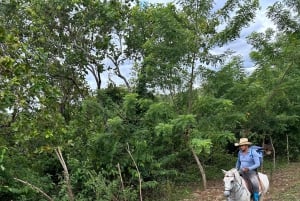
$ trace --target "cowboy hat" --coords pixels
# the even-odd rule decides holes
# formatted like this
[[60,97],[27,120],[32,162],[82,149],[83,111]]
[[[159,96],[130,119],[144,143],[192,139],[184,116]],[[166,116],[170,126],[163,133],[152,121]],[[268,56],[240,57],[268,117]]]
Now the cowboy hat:
[[241,138],[239,142],[240,143],[236,143],[233,145],[238,146],[247,145],[251,145],[252,143],[248,141],[248,138]]

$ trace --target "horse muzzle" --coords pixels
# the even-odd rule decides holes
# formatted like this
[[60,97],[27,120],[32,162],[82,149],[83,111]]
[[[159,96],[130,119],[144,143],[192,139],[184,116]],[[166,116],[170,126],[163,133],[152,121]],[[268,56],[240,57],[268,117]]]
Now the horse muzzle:
[[230,195],[230,191],[226,190],[224,192],[224,196],[227,197],[231,196]]

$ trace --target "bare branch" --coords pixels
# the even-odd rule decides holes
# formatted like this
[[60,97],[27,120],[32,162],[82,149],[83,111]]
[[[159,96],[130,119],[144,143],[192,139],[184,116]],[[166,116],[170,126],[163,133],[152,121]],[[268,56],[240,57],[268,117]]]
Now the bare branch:
[[70,201],[74,201],[74,194],[73,196],[72,188],[70,182],[69,173],[65,162],[61,152],[61,149],[58,147],[59,148],[55,149],[55,152],[64,170],[64,174],[65,180],[67,187],[69,199]]
[[142,181],[140,172],[136,163],[130,151],[129,145],[127,142],[127,151],[129,154],[134,164],[138,174],[139,182],[139,187],[140,197],[140,201],[143,201],[142,194],[141,183]]
[[[124,193],[125,189],[124,184],[121,172],[120,164],[119,163],[117,164],[118,172],[120,177],[122,190]],[[126,199],[124,200],[126,201]]]
[[15,180],[20,182],[28,186],[34,190],[40,193],[46,198],[48,199],[46,200],[53,201],[55,200],[53,199],[42,190],[34,185],[26,181],[16,178],[14,178]]

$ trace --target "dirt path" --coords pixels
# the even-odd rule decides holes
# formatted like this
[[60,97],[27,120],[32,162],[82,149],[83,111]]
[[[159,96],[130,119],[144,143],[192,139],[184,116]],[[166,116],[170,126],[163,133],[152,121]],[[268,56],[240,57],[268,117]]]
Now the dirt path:
[[[266,196],[265,195],[264,201],[300,201],[300,163],[292,163],[283,169],[277,169],[272,175],[268,172],[265,173],[269,176],[270,182],[270,189]],[[192,196],[188,199],[184,199],[183,201],[225,201],[225,198],[223,196],[223,181],[208,181],[208,189],[205,191],[196,189]]]

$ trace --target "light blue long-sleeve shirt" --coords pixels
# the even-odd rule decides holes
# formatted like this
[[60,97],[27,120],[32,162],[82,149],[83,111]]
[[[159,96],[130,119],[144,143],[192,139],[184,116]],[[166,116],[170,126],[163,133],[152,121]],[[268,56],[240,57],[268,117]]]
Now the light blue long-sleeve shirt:
[[253,170],[257,169],[260,165],[260,161],[258,153],[254,150],[251,151],[251,148],[249,148],[247,153],[245,154],[241,152],[243,151],[239,151],[238,156],[238,158],[236,164],[236,169],[240,170],[240,169],[244,168],[248,168],[249,170]]

